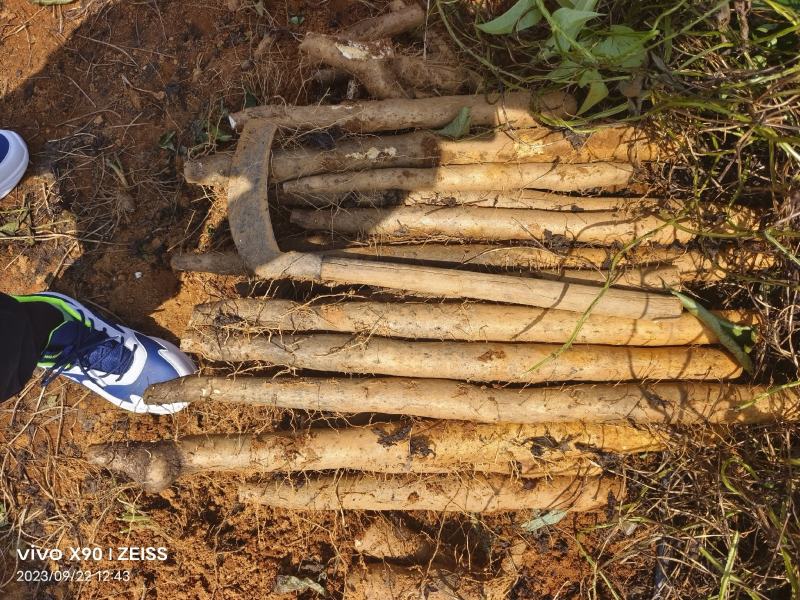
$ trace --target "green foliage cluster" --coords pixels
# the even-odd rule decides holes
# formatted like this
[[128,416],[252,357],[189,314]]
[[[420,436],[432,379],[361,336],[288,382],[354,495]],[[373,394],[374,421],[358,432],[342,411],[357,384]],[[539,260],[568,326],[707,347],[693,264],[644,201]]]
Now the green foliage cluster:
[[544,63],[554,65],[549,75],[552,82],[564,85],[573,84],[588,90],[578,113],[583,114],[609,95],[606,78],[622,74],[631,75],[646,63],[646,43],[656,35],[656,31],[637,31],[626,25],[613,25],[597,28],[591,26],[602,14],[596,11],[598,0],[559,0],[559,7],[551,12],[542,0],[518,0],[508,11],[488,22],[476,24],[477,29],[487,34],[496,35],[518,34],[545,21],[549,35],[540,42],[537,59]]

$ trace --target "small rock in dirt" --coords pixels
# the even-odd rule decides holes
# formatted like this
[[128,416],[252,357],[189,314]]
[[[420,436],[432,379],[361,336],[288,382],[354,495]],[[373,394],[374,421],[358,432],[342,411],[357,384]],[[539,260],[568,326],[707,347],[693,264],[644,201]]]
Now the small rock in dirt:
[[246,59],[241,63],[240,67],[242,71],[248,71],[252,69],[254,65],[253,61]]

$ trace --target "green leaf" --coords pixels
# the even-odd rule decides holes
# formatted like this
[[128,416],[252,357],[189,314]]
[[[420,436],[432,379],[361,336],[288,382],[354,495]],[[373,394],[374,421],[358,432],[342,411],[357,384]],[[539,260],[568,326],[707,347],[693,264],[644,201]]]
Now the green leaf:
[[595,11],[587,10],[582,10],[567,8],[560,8],[553,12],[549,21],[553,29],[553,36],[548,42],[549,45],[554,46],[563,52],[568,51],[576,41],[579,34],[588,21],[601,15]]
[[302,24],[305,20],[305,17],[301,15],[293,15],[289,17],[289,24],[294,26],[298,26]]
[[535,0],[518,0],[508,11],[488,22],[475,25],[478,29],[486,33],[494,35],[508,34],[514,31],[520,31],[534,26],[540,22],[542,18],[542,13],[535,5]]
[[158,144],[159,148],[166,150],[173,151],[173,153],[176,149],[174,142],[176,131],[172,130],[164,133],[159,139]]
[[524,523],[520,527],[525,531],[530,532],[534,532],[544,527],[556,524],[565,518],[567,514],[567,511],[553,510],[539,515],[533,519]]
[[723,346],[733,355],[746,372],[752,374],[754,370],[752,362],[748,354],[754,342],[755,331],[751,328],[735,324],[710,312],[690,297],[673,290],[673,294],[678,297],[686,309],[714,332]]
[[443,128],[435,131],[439,135],[453,139],[459,139],[469,134],[470,128],[471,116],[469,107],[462,107],[456,117],[447,125]]
[[598,103],[604,99],[609,95],[609,90],[600,73],[595,69],[587,69],[581,76],[578,81],[578,86],[583,87],[588,86],[588,91],[586,96],[578,111],[578,114],[583,114]]
[[652,36],[649,32],[637,32],[627,26],[615,25],[609,29],[607,34],[603,36],[602,40],[593,47],[592,52],[596,58],[603,60],[611,67],[622,68],[636,68],[642,66],[646,58],[645,42]]
[[598,1],[599,0],[576,0],[570,4],[572,4],[571,8],[578,10],[589,11],[593,11]]
[[233,135],[224,131],[219,127],[213,125],[209,127],[208,134],[210,139],[218,143],[222,143],[227,142],[233,139]]
[[0,225],[0,236],[12,237],[16,235],[20,228],[21,222],[14,220],[10,220]]
[[577,83],[578,79],[584,70],[584,67],[568,58],[562,61],[560,65],[551,71],[547,78],[554,82],[566,84],[571,83]]

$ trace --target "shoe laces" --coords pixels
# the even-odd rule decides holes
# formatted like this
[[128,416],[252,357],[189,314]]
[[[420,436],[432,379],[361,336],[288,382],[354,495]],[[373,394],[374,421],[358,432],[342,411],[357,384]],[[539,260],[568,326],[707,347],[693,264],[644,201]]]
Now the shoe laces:
[[[110,335],[107,328],[96,329],[92,320],[86,318],[83,312],[78,310],[80,321],[75,328],[75,336],[68,344],[64,345],[59,354],[55,357],[53,365],[46,369],[43,378],[43,385],[47,386],[50,382],[69,368],[77,367],[81,373],[92,381],[97,381],[89,372],[93,370],[100,370],[110,374],[114,373],[118,374],[116,381],[120,381],[133,362],[134,355],[138,345],[134,345],[132,350],[128,350],[124,344],[123,335],[115,336]],[[101,364],[103,369],[97,369]]]

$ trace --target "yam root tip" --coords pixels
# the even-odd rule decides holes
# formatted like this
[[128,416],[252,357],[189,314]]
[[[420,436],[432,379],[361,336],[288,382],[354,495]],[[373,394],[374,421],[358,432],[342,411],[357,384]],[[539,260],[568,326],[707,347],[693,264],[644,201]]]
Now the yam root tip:
[[140,485],[147,493],[158,493],[169,487],[181,473],[181,461],[177,446],[174,442],[167,441],[152,443],[133,443],[129,444],[109,443],[94,445],[87,450],[86,458],[90,464],[123,474]]

